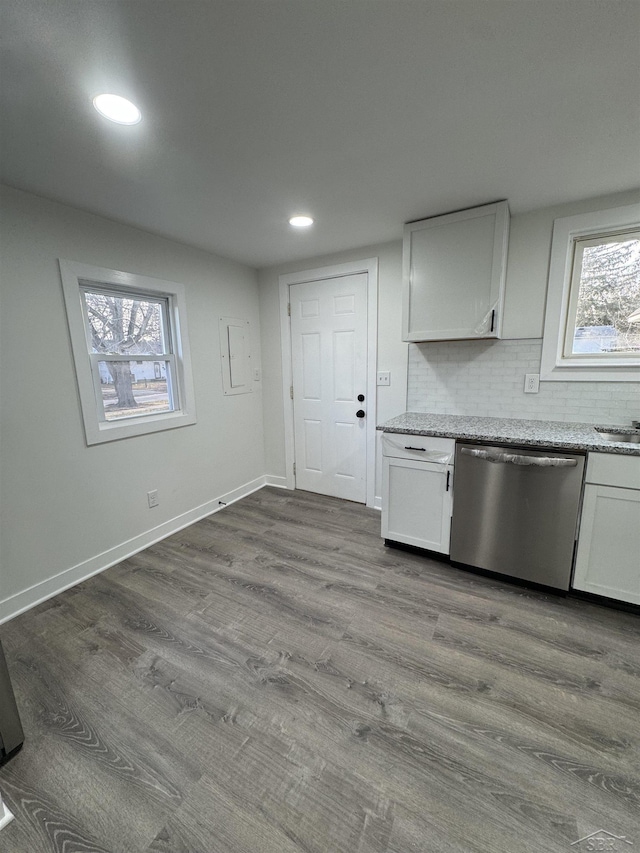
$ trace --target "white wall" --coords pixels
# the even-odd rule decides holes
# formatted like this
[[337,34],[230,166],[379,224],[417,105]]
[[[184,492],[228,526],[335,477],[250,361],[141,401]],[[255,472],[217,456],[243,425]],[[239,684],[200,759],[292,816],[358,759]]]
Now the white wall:
[[[378,388],[377,424],[381,423],[407,409],[407,344],[401,341],[402,262],[401,223],[398,225],[398,241],[365,247],[337,254],[312,258],[262,270],[259,275],[264,387],[265,460],[268,474],[284,477],[284,438],[278,294],[278,275],[371,257],[379,257],[378,370],[392,370],[392,382],[390,388]],[[511,217],[503,334],[508,339],[538,339],[542,336],[553,221],[557,218],[637,202],[640,197],[638,191],[629,191],[538,210]],[[420,345],[422,353],[434,347],[430,370],[451,357],[462,359],[461,370],[475,357],[471,350],[460,349],[459,342]],[[612,423],[609,413],[611,395],[600,394],[581,383],[581,394],[600,403],[593,416]],[[527,417],[549,418],[546,408],[548,395],[527,395]],[[414,369],[421,363],[419,351],[408,366],[415,387],[421,382]],[[483,390],[481,379],[468,394],[470,406]],[[429,401],[412,394],[412,402],[423,411],[429,411]],[[494,343],[473,343],[477,346],[490,349]],[[463,393],[456,401],[457,407],[465,402]],[[627,388],[624,406],[631,404]],[[453,412],[445,406],[433,410]],[[558,410],[551,404],[548,411]],[[379,482],[375,494],[380,494]]]
[[[2,194],[1,326],[0,453],[0,620],[115,561],[217,507],[219,498],[260,483],[264,470],[261,387],[255,382],[255,393],[230,397],[223,396],[218,329],[219,316],[244,317],[252,323],[255,366],[259,366],[259,310],[256,272],[250,268],[156,236],[5,187]],[[197,419],[196,425],[89,447],[85,443],[57,261],[58,257],[184,283],[186,288]],[[161,505],[151,511],[147,506],[146,491],[157,488]]]

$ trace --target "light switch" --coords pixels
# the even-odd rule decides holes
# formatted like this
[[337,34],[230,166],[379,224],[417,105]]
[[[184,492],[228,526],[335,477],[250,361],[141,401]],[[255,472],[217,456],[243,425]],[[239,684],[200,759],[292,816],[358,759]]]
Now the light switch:
[[379,371],[377,374],[377,386],[390,386],[390,371]]

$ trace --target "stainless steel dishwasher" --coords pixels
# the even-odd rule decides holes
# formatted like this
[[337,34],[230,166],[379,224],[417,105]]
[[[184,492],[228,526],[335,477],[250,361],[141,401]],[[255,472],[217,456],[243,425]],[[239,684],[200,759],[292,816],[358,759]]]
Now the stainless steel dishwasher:
[[496,446],[483,446],[457,443],[455,459],[455,489],[452,524],[450,557],[453,561],[562,590],[569,589],[577,530],[585,457],[580,454]]

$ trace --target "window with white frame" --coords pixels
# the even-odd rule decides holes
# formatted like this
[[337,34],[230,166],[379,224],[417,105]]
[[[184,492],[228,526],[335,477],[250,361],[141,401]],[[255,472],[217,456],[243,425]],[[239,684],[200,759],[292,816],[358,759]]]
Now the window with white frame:
[[541,379],[546,380],[634,381],[640,380],[640,204],[556,220],[554,227],[541,366]]
[[60,265],[87,445],[188,425],[195,422],[183,286],[178,284],[129,273],[99,268],[61,260]]

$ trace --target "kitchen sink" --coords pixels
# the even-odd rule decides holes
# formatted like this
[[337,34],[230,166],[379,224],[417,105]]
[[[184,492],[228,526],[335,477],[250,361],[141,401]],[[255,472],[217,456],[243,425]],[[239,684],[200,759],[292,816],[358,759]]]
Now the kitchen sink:
[[[595,429],[604,440],[617,442],[636,443],[640,443],[640,429],[620,429],[611,427],[609,428],[604,427],[600,428],[596,427]],[[613,429],[614,431],[609,431]]]

